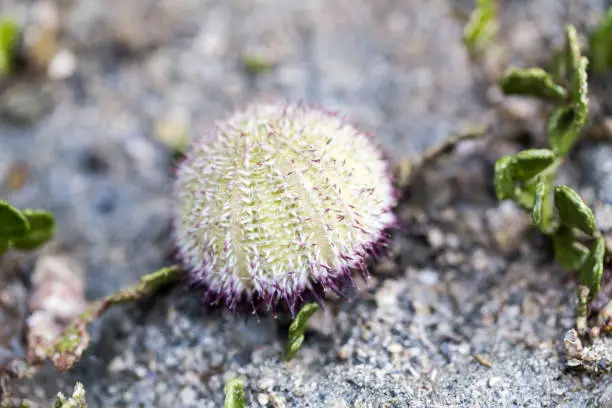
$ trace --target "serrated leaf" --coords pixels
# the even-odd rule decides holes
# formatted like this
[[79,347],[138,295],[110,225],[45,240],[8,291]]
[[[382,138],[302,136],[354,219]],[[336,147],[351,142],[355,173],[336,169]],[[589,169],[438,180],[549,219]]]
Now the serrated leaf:
[[567,91],[561,86],[556,84],[552,76],[541,68],[532,68],[526,69],[510,68],[501,75],[498,81],[499,86],[506,95],[525,95],[555,101],[565,101],[568,95]]
[[24,235],[29,230],[29,223],[25,216],[17,209],[13,207],[6,201],[0,201],[0,236],[8,239]]
[[550,233],[554,229],[553,216],[554,215],[551,195],[552,189],[552,176],[538,176],[536,181],[534,205],[532,212],[532,221],[540,231],[546,234]]
[[10,73],[13,67],[14,54],[15,50],[16,42],[18,38],[20,29],[17,23],[10,19],[4,18],[0,18],[0,77],[1,77]]
[[52,238],[54,234],[55,224],[54,219],[51,213],[45,211],[25,209],[22,213],[29,222],[30,228],[26,234],[18,238],[12,238],[12,246],[18,249],[25,250],[32,250],[37,248],[45,243]]
[[591,209],[587,206],[579,195],[573,190],[566,186],[561,185],[554,188],[554,194],[555,206],[558,212],[561,222],[569,228],[576,228],[588,235],[593,236],[596,232],[596,221]]
[[318,309],[319,311],[319,305],[315,303],[311,303],[303,306],[299,313],[296,316],[289,328],[289,341],[286,352],[286,356],[287,360],[292,359],[298,352],[304,340],[304,335],[307,322]]
[[612,68],[612,8],[610,6],[601,21],[589,36],[589,53],[594,72],[601,73]]
[[494,178],[495,182],[495,187],[497,199],[501,201],[506,199],[513,198],[515,191],[515,184],[512,175],[511,165],[513,157],[511,156],[502,156],[497,161],[495,165],[495,174]]
[[553,246],[556,261],[564,270],[578,270],[583,264],[589,251],[586,247],[577,241],[570,229],[564,226],[560,226],[552,236]]
[[493,0],[477,0],[475,8],[470,15],[469,20],[464,29],[463,42],[471,53],[478,53],[483,51],[484,47],[488,45],[494,38],[499,30],[499,26],[497,22],[496,15],[495,5]]
[[513,157],[511,166],[512,168],[512,173],[515,179],[522,181],[527,181],[531,179],[541,172],[553,163],[555,159],[555,155],[551,150],[545,149],[528,149],[520,152]]
[[590,296],[593,297],[599,292],[604,268],[605,244],[605,240],[602,236],[596,239],[596,240],[580,270],[579,278],[582,284],[590,288]]
[[245,408],[247,403],[245,395],[244,386],[244,382],[240,378],[236,378],[227,382],[225,389],[225,397],[224,408]]

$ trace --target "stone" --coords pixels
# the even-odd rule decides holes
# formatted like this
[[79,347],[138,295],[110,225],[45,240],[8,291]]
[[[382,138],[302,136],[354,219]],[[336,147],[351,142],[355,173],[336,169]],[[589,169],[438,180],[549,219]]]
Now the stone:
[[66,49],[60,49],[53,57],[50,62],[47,69],[47,74],[51,79],[58,80],[64,80],[73,76],[77,68],[77,60],[75,55],[70,51]]
[[270,400],[270,396],[267,394],[263,393],[259,393],[257,396],[257,400],[260,405],[262,406],[266,406],[269,404]]
[[186,387],[180,391],[179,397],[183,406],[187,406],[196,402],[197,398],[197,394],[195,390],[190,387]]

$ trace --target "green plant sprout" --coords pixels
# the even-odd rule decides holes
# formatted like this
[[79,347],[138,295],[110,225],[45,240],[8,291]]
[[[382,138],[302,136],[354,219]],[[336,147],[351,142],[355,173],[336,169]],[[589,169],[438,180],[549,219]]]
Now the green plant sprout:
[[20,28],[18,24],[11,19],[0,16],[0,78],[11,73],[14,65],[15,49],[20,32]]
[[244,388],[244,382],[239,378],[235,378],[228,382],[225,388],[225,397],[224,408],[245,408],[247,405]]
[[242,65],[246,73],[254,76],[263,74],[267,73],[273,69],[273,64],[269,61],[265,59],[254,54],[249,54],[243,56],[241,60]]
[[612,7],[609,7],[602,20],[591,34],[589,37],[589,51],[592,68],[595,73],[600,73],[612,69]]
[[[577,193],[569,187],[560,185],[552,187],[557,169],[566,159],[568,154],[582,134],[588,115],[587,82],[587,59],[581,55],[575,28],[571,25],[566,27],[566,45],[563,57],[563,75],[556,77],[539,68],[523,69],[510,68],[499,78],[499,85],[506,95],[527,95],[555,102],[557,106],[550,115],[548,123],[548,135],[549,149],[529,149],[512,156],[503,156],[495,164],[495,181],[496,195],[499,200],[511,199],[531,214],[533,223],[541,232],[551,237],[556,260],[565,270],[579,270],[580,288],[576,324],[579,331],[586,330],[587,304],[600,290],[605,252],[605,241],[597,228],[594,214]],[[584,243],[591,243],[590,251]]]
[[289,341],[286,352],[286,359],[291,360],[296,355],[304,341],[304,335],[307,323],[314,313],[319,310],[319,305],[315,303],[311,303],[303,306],[299,313],[296,316],[289,328]]
[[469,20],[464,29],[463,41],[466,46],[472,55],[476,55],[482,53],[489,44],[493,41],[499,30],[499,26],[497,21],[495,4],[495,0],[477,0],[475,8],[470,15]]
[[85,390],[83,384],[79,382],[77,382],[74,388],[73,393],[71,397],[67,399],[61,392],[57,394],[57,398],[53,408],[87,408],[87,403],[85,397]]
[[10,248],[22,250],[34,250],[41,246],[54,236],[55,223],[52,214],[46,211],[27,209],[22,211],[15,208],[5,201],[0,201],[0,256]]

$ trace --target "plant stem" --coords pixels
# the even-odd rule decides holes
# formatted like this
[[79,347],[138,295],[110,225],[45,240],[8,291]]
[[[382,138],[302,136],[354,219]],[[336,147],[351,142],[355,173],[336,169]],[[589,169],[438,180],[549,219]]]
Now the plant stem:
[[578,300],[576,322],[576,326],[578,333],[583,334],[586,330],[587,326],[588,308],[588,299],[590,291],[588,287],[584,285],[580,285],[578,289]]
[[404,188],[408,186],[413,175],[427,164],[431,163],[439,157],[453,149],[458,144],[463,141],[474,139],[484,136],[487,132],[488,126],[476,126],[459,133],[452,134],[440,143],[429,148],[418,157],[413,159],[409,158],[401,159],[397,164],[395,169],[397,184],[399,188]]
[[29,364],[33,366],[42,365],[45,361],[50,360],[55,368],[62,372],[69,369],[80,360],[83,353],[89,344],[90,339],[87,330],[88,326],[112,306],[127,302],[134,301],[147,297],[166,285],[179,280],[181,276],[181,269],[177,264],[157,271],[141,277],[139,283],[131,287],[119,291],[94,302],[68,325],[61,336],[50,344],[41,344],[28,350],[27,354]]

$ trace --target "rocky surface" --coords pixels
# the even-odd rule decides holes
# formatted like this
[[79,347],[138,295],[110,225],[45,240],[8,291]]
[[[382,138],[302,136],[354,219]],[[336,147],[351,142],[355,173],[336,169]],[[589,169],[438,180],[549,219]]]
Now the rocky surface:
[[[238,375],[245,378],[250,406],[291,407],[557,407],[611,406],[612,381],[608,378],[565,371],[561,351],[562,334],[573,325],[575,281],[552,264],[549,244],[528,228],[529,220],[511,204],[495,202],[491,192],[491,164],[500,153],[517,151],[532,127],[520,112],[533,116],[531,105],[516,103],[499,116],[489,73],[470,61],[461,43],[462,12],[469,11],[472,2],[441,0],[423,2],[359,1],[134,0],[76,1],[55,3],[0,0],[1,11],[47,28],[59,23],[54,44],[62,56],[51,71],[24,74],[0,83],[0,195],[16,205],[49,209],[55,213],[59,227],[57,237],[46,251],[70,256],[84,268],[86,297],[95,300],[170,262],[169,230],[173,158],[167,140],[202,133],[215,118],[254,99],[298,99],[341,110],[367,130],[375,132],[394,159],[418,153],[456,131],[495,118],[491,143],[469,144],[458,156],[430,169],[416,181],[398,210],[405,226],[395,234],[390,256],[372,265],[373,277],[353,291],[350,303],[333,302],[312,323],[303,349],[292,362],[282,362],[288,319],[239,319],[220,311],[203,310],[197,295],[179,286],[151,300],[113,310],[91,331],[94,342],[82,362],[71,373],[59,375],[49,368],[17,390],[39,406],[48,406],[57,390],[69,395],[76,380],[84,382],[90,407],[218,407],[222,403],[224,382]],[[535,0],[504,2],[502,40],[510,63],[529,66],[544,60],[552,44],[561,44],[563,25],[569,21],[584,29],[590,27],[604,7],[604,1]],[[20,353],[34,258],[13,255],[1,265],[0,317],[2,321],[0,359]],[[581,173],[602,199],[600,218],[606,218],[605,198],[612,189],[602,154],[586,145],[566,177],[576,183]],[[258,58],[271,68],[257,74],[246,72],[243,59]]]

